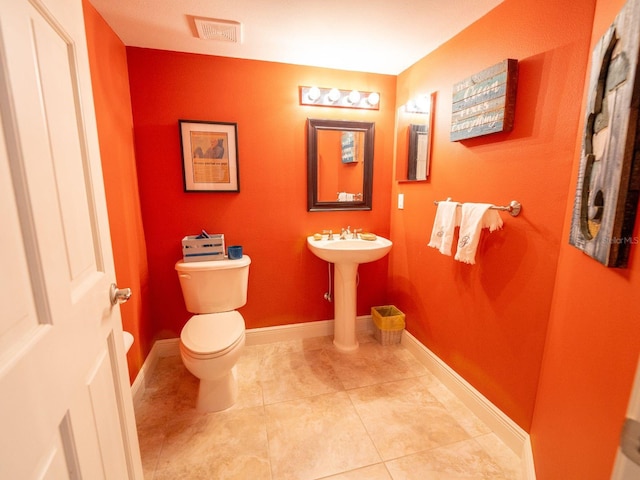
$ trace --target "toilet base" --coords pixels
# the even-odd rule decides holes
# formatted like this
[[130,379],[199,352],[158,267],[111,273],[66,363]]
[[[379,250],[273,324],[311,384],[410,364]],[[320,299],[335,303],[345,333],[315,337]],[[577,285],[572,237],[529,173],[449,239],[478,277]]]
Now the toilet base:
[[202,413],[215,412],[227,409],[235,404],[238,394],[238,389],[236,375],[236,367],[234,366],[226,375],[215,380],[209,380],[201,379],[199,385],[198,395],[196,407],[197,411]]

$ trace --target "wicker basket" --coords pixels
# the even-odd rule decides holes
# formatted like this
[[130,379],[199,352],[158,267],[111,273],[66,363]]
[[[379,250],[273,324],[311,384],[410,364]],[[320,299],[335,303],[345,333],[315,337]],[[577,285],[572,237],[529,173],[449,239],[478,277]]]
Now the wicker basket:
[[374,325],[374,335],[380,344],[384,346],[400,343],[403,331],[405,327],[405,314],[394,306],[386,306],[372,307],[371,311]]

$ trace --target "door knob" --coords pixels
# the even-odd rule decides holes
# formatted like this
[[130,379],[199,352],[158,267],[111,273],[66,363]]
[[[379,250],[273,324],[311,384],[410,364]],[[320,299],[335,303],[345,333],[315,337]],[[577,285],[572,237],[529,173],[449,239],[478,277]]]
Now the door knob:
[[112,305],[121,304],[126,302],[131,297],[132,293],[130,288],[119,289],[115,283],[111,284],[110,291],[110,301]]

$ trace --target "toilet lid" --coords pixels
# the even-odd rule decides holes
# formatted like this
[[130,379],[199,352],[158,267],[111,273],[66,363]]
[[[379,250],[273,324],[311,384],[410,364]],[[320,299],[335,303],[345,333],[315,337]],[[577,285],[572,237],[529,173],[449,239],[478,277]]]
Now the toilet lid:
[[228,312],[198,315],[193,316],[182,329],[180,337],[183,344],[187,349],[196,354],[214,354],[228,348],[236,342],[241,336],[245,330],[245,326],[243,318],[237,310]]

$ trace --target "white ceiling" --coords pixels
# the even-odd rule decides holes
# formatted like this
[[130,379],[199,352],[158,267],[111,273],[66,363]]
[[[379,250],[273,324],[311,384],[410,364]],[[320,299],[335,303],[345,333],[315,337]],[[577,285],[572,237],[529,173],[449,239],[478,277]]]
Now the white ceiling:
[[[130,46],[322,67],[376,73],[397,75],[501,3],[502,0],[208,0],[89,0],[127,47]],[[240,44],[213,40],[197,39],[193,17],[205,17],[241,22],[242,40]]]

